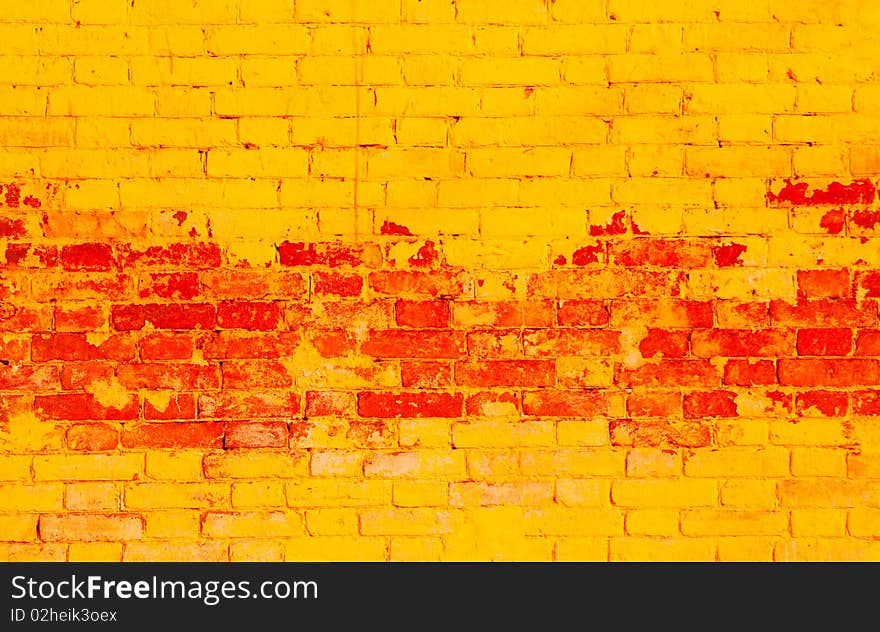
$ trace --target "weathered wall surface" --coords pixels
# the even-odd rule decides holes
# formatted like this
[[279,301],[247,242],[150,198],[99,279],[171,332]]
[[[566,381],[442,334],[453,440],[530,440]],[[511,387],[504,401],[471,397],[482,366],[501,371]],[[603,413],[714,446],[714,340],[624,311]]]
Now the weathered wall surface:
[[852,0],[33,0],[3,3],[0,25],[0,560],[557,559],[880,559],[880,332],[880,205],[875,188],[880,164],[880,92],[876,5]]

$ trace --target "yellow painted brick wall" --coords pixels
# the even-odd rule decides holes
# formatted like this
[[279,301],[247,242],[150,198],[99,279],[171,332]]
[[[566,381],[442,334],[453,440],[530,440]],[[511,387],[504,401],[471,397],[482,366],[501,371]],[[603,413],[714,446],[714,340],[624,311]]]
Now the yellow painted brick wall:
[[0,30],[0,560],[880,560],[880,211],[876,189],[880,167],[880,9],[867,0],[34,0],[2,3]]

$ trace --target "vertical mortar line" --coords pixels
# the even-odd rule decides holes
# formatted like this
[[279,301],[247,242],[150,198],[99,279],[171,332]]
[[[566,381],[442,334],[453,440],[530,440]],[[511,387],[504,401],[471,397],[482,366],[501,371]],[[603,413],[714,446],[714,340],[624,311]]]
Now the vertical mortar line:
[[[360,92],[363,70],[363,59],[359,47],[361,36],[360,31],[354,31],[355,43],[355,55],[356,59],[354,80],[355,88],[355,106],[354,159],[353,203],[354,233],[354,240],[356,244],[359,240],[359,218],[358,195],[360,172],[360,152],[361,98]],[[369,50],[368,41],[369,35],[367,30],[364,54]]]

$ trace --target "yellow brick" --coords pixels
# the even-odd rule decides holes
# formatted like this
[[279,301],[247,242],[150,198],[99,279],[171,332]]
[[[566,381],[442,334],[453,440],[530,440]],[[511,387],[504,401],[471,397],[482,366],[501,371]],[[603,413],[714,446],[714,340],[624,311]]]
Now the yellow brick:
[[476,50],[489,54],[510,55],[519,53],[519,28],[513,26],[492,25],[488,26],[477,26],[472,29],[474,46]]
[[382,452],[372,452],[367,455],[364,467],[364,475],[369,478],[454,478],[465,474],[465,455],[459,452],[410,450],[405,452],[386,453]]
[[309,155],[307,151],[301,149],[273,148],[264,148],[259,151],[249,150],[213,150],[208,152],[207,159],[207,176],[212,177],[303,177],[307,175],[309,170]]
[[69,454],[65,455],[35,456],[33,466],[35,480],[136,480],[144,471],[144,456],[140,454],[95,455],[86,455]]
[[555,560],[563,562],[604,562],[608,561],[609,549],[609,543],[607,538],[586,538],[569,537],[565,538],[560,538],[556,541],[555,552]]
[[[794,537],[811,536],[845,536],[847,527],[847,511],[843,509],[799,509],[791,511],[791,529]],[[852,517],[850,517],[850,528],[852,531]]]
[[0,486],[0,511],[11,512],[45,511],[60,510],[63,505],[63,484],[42,484],[30,485],[14,483],[5,483]]
[[407,118],[399,120],[396,127],[396,136],[398,144],[408,146],[442,146],[446,145],[448,133],[446,121],[440,119],[424,118]]
[[238,122],[238,138],[242,144],[250,144],[260,146],[272,146],[287,145],[290,141],[290,124],[286,119],[280,118],[261,117],[259,118],[241,118]]
[[285,561],[311,561],[315,562],[328,561],[336,562],[347,561],[386,561],[386,539],[373,537],[323,536],[319,537],[288,539],[285,544]]
[[797,90],[797,111],[803,113],[844,113],[853,110],[857,112],[877,112],[877,91],[872,91],[870,87],[860,88],[854,94],[850,86],[798,85]]
[[166,541],[162,542],[140,542],[126,543],[123,554],[123,561],[134,562],[187,562],[200,561],[209,562],[228,561],[229,557],[228,544],[221,542],[205,542],[185,543],[174,541]]
[[304,452],[231,452],[206,454],[204,458],[204,470],[206,478],[263,478],[267,477],[294,478],[308,475],[309,469],[308,455]]
[[470,175],[478,177],[543,176],[559,176],[568,174],[570,170],[571,158],[571,152],[562,148],[530,148],[526,149],[512,148],[497,148],[493,149],[473,149],[467,152],[467,168]]
[[458,21],[468,24],[495,24],[499,23],[516,24],[533,24],[546,22],[548,17],[548,9],[545,3],[538,0],[522,0],[516,3],[510,3],[503,0],[456,0],[456,17]]
[[124,59],[118,58],[90,57],[79,57],[74,60],[73,74],[76,83],[87,85],[111,85],[128,83],[128,64]]
[[356,535],[358,531],[358,516],[355,509],[323,508],[323,509],[306,510],[305,514],[306,526],[308,533],[313,536],[336,535]]
[[[570,87],[539,87],[534,90],[533,95],[536,100],[535,107],[537,114],[544,116],[606,116],[621,113],[623,105],[623,92],[618,88],[611,87],[574,86]],[[524,101],[522,93],[519,93],[519,100]],[[516,97],[514,92],[509,98]]]
[[786,476],[789,471],[789,456],[788,449],[769,447],[756,449],[748,448],[727,448],[715,451],[699,450],[685,457],[684,468],[685,475],[697,477],[733,477],[737,476],[770,478],[775,477]]
[[37,537],[37,515],[19,514],[17,515],[0,515],[0,539],[6,542],[27,542],[34,541]]
[[0,455],[0,480],[5,481],[25,481],[30,479],[31,471],[31,457],[27,455]]
[[724,535],[734,536],[741,535],[781,535],[788,532],[788,514],[784,512],[769,512],[730,510],[702,509],[682,511],[681,524],[682,533],[689,536]]
[[0,561],[7,562],[35,562],[58,561],[62,562],[67,560],[67,545],[63,544],[38,544],[16,543],[0,543]]
[[255,541],[246,541],[237,541],[230,543],[229,550],[230,561],[265,562],[284,562],[284,544],[280,541],[259,540]]
[[395,562],[433,562],[440,561],[443,549],[441,538],[431,537],[393,537],[390,541],[388,553],[389,561]]
[[684,46],[686,50],[707,51],[740,51],[744,50],[761,51],[787,51],[790,43],[789,26],[785,24],[769,23],[726,23],[719,22],[687,25],[684,30]]
[[635,478],[648,477],[671,477],[679,475],[682,470],[682,462],[681,455],[674,451],[666,451],[650,448],[637,448],[628,451],[626,458],[626,476]]
[[75,511],[119,510],[121,503],[121,494],[116,484],[112,483],[70,483],[65,486],[65,508]]
[[629,40],[628,51],[634,53],[643,53],[660,54],[681,51],[683,40],[683,27],[679,24],[654,23],[650,24],[632,24]]
[[766,115],[744,114],[740,115],[727,115],[718,117],[718,137],[720,141],[766,143],[770,141],[772,126],[771,117]]
[[526,534],[540,535],[544,536],[555,535],[590,536],[613,535],[621,535],[623,531],[624,516],[622,512],[608,509],[588,509],[576,508],[548,507],[542,508],[528,509],[524,514],[524,526]]
[[613,142],[618,143],[679,144],[687,143],[697,145],[704,144],[711,144],[715,141],[714,119],[703,116],[672,117],[668,116],[639,116],[620,118],[616,119],[611,136]]
[[721,486],[721,505],[726,507],[762,509],[774,509],[777,504],[775,483],[771,480],[749,479],[737,479],[724,482]]
[[207,513],[202,522],[202,535],[208,538],[263,537],[268,535],[286,537],[305,534],[304,518],[299,513],[293,512],[272,511],[266,512]]
[[679,514],[678,510],[658,509],[647,509],[626,512],[626,533],[633,536],[679,536]]
[[[675,146],[655,145],[635,145],[628,148],[627,160],[628,174],[634,176],[681,176],[684,172],[684,148]],[[648,226],[638,223],[641,228],[650,233],[655,233]],[[678,225],[672,232],[676,232],[680,226],[680,219]],[[657,232],[670,232],[667,230],[661,230]]]
[[292,507],[353,507],[390,504],[392,491],[392,481],[376,480],[365,481],[354,479],[314,479],[303,481],[298,480],[287,482],[285,491],[288,505]]
[[553,445],[555,433],[552,422],[534,421],[525,421],[515,424],[504,422],[485,421],[462,424],[455,424],[453,428],[453,442],[456,447],[494,447],[543,446]]
[[680,205],[702,205],[711,204],[712,196],[711,182],[706,181],[670,178],[633,178],[617,182],[613,187],[612,198],[619,203],[642,203]]
[[281,481],[263,481],[232,483],[231,498],[232,506],[236,508],[243,507],[283,507],[285,503],[283,485]]
[[367,156],[368,174],[371,178],[405,177],[453,177],[461,174],[464,167],[464,154],[443,149],[421,148],[408,148],[404,149],[378,151]]
[[[124,119],[80,117],[76,119],[75,143],[79,147],[89,147],[100,148],[126,146],[130,143],[130,130],[129,121]],[[58,119],[64,121],[68,121],[71,119]]]
[[225,146],[237,144],[235,122],[231,120],[215,120],[165,119],[161,120],[153,119],[134,119],[131,124],[131,137],[132,143],[138,146],[189,147],[206,147]]
[[142,483],[126,487],[124,494],[124,503],[126,508],[134,509],[165,508],[206,508],[227,506],[229,499],[229,486],[222,483]]
[[762,83],[768,80],[769,70],[769,58],[767,54],[754,52],[744,52],[728,53],[720,52],[715,55],[717,79],[720,83],[731,84],[739,83],[750,84]]
[[129,13],[132,23],[139,24],[211,24],[234,23],[237,18],[238,3],[231,0],[201,0],[197,3],[179,3],[172,0],[152,0],[132,7]]
[[296,17],[298,21],[313,22],[354,22],[377,23],[398,22],[400,18],[400,3],[374,3],[367,0],[336,0],[329,2],[322,0],[302,0],[296,4]]
[[199,510],[166,510],[162,511],[150,511],[145,513],[145,535],[150,538],[193,539],[198,537],[200,529],[201,517]]
[[607,481],[586,479],[557,479],[555,489],[555,498],[558,503],[567,506],[604,506],[609,503],[610,493],[610,485]]
[[714,71],[711,56],[704,54],[691,53],[683,54],[664,53],[658,54],[639,54],[613,55],[609,57],[608,75],[610,83],[639,83],[708,82],[714,81]]
[[72,562],[121,562],[123,555],[123,544],[114,542],[90,542],[88,543],[71,543],[69,546],[67,561]]
[[668,480],[660,479],[652,480],[637,480],[614,481],[611,492],[612,502],[616,505],[628,507],[679,507],[710,506],[716,504],[718,495],[716,483],[710,480]]
[[[152,116],[155,108],[155,95],[150,91],[144,88],[109,86],[79,86],[57,88],[50,90],[48,98],[48,114],[66,116],[109,116],[114,117],[137,116]],[[23,114],[32,114],[42,112],[44,96],[36,96],[29,104],[26,96],[22,95],[17,108]],[[3,113],[9,113],[6,108],[0,100]]]
[[248,56],[242,60],[240,68],[242,82],[247,86],[269,87],[274,86],[293,86],[299,83],[297,75],[297,66],[293,57],[278,57]]
[[779,540],[775,538],[739,536],[740,537],[720,538],[718,542],[717,560],[721,562],[773,562],[773,554],[775,546]]
[[446,505],[448,500],[448,485],[441,481],[395,481],[393,488],[393,504],[398,507],[418,507],[441,506]]
[[714,12],[715,2],[708,0],[691,0],[684,2],[672,4],[651,2],[650,0],[608,0],[608,13],[623,22],[677,22],[708,21],[716,19]]
[[564,446],[604,446],[609,444],[608,423],[603,421],[590,421],[580,420],[578,421],[563,421],[559,422],[557,432],[559,445]]
[[794,448],[791,455],[791,471],[794,476],[828,476],[845,477],[847,469],[846,464],[846,453],[838,449],[830,448]]
[[[6,53],[0,59],[0,84],[46,86],[70,84],[73,72],[72,68],[73,64],[72,59],[59,57],[47,57],[12,55],[8,54],[9,49],[7,46]],[[0,28],[0,35],[4,30]]]
[[724,114],[767,113],[778,114],[793,111],[796,93],[794,87],[781,85],[750,85],[736,84],[696,85],[688,88],[685,98],[685,110],[690,113],[699,114],[707,113]]
[[458,511],[438,508],[380,508],[382,509],[365,510],[360,513],[360,531],[362,535],[370,536],[383,535],[408,535],[412,536],[427,535],[435,535],[453,532],[456,523],[460,517]]
[[163,150],[152,151],[147,154],[149,162],[149,174],[153,177],[171,177],[176,175],[181,176],[195,177],[204,173],[204,154],[198,150],[184,149],[161,149]]

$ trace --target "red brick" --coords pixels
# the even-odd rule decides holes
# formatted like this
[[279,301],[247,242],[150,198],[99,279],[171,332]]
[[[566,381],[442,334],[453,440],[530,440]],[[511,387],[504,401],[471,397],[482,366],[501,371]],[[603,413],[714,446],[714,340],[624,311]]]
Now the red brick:
[[224,424],[224,445],[225,449],[249,448],[282,448],[287,446],[288,438],[288,425],[283,422],[229,422]]
[[37,366],[14,364],[0,365],[0,390],[17,390],[38,391],[55,389],[59,386],[60,380],[59,370],[57,366]]
[[397,417],[410,418],[435,417],[442,418],[456,418],[462,415],[463,397],[460,393],[454,394],[435,392],[419,392],[415,393],[401,392],[359,392],[357,396],[357,404],[358,414],[362,417],[391,418]]
[[367,339],[362,345],[361,352],[374,357],[385,358],[456,358],[465,354],[465,339],[462,333],[449,330],[425,331],[386,330],[384,331],[371,331]]
[[654,266],[659,267],[682,268],[694,268],[707,267],[711,261],[712,253],[708,245],[700,241],[676,239],[637,238],[630,241],[617,242],[609,242],[609,254],[613,264],[628,267]]
[[35,300],[41,302],[71,300],[76,301],[88,300],[117,301],[130,297],[134,291],[134,281],[130,276],[123,274],[94,275],[82,276],[73,274],[69,274],[62,277],[50,277],[34,282],[33,291]]
[[795,394],[795,409],[798,415],[802,415],[810,409],[816,409],[822,416],[831,417],[843,416],[847,414],[848,406],[848,395],[844,392],[827,391],[813,391]]
[[347,356],[356,350],[357,346],[357,341],[351,331],[341,330],[324,330],[314,331],[309,337],[311,343],[322,357],[329,358]]
[[318,295],[331,295],[345,297],[353,297],[360,296],[363,286],[363,278],[357,274],[345,274],[337,272],[314,272],[312,275],[314,293]]
[[190,300],[200,295],[200,286],[198,273],[193,272],[186,272],[182,273],[153,273],[141,278],[139,282],[139,290],[138,294],[140,298],[160,298],[182,300]]
[[26,337],[5,339],[0,336],[0,358],[8,362],[22,362],[27,360],[31,357],[30,350],[30,340]]
[[85,307],[56,307],[54,311],[55,331],[74,332],[87,332],[101,329],[107,321],[107,314],[104,308],[99,306],[89,306]]
[[635,322],[649,327],[668,328],[705,328],[713,326],[713,306],[711,302],[676,300],[645,301],[617,300],[612,303],[611,310],[611,324],[615,326],[631,326]]
[[707,360],[674,359],[664,359],[659,362],[646,364],[633,369],[624,368],[620,370],[616,382],[623,386],[650,386],[711,387],[720,384],[720,376],[717,369]]
[[848,329],[800,329],[797,334],[797,351],[800,356],[840,356],[849,355],[852,350],[852,331]]
[[877,304],[873,301],[864,301],[860,304],[853,300],[839,300],[819,299],[811,301],[802,301],[795,305],[776,300],[770,302],[770,314],[772,322],[776,325],[799,327],[871,327],[877,325]]
[[794,354],[794,335],[792,331],[771,329],[760,330],[716,329],[705,330],[701,329],[693,331],[691,338],[691,347],[694,355],[698,357],[711,358],[719,356],[734,357],[776,357]]
[[209,365],[187,364],[146,363],[142,364],[120,365],[117,371],[119,381],[126,387],[132,389],[165,389],[188,390],[215,389],[220,387],[220,376],[217,367]]
[[693,419],[711,417],[737,417],[736,393],[728,391],[717,390],[705,392],[694,392],[685,394],[683,404],[683,414],[686,419]]
[[729,360],[724,367],[723,383],[726,385],[743,386],[764,385],[776,383],[776,367],[773,360],[759,360],[755,361],[745,360]]
[[793,359],[783,358],[778,361],[779,384],[784,385],[814,387],[814,386],[839,387],[880,384],[880,360],[846,358],[848,359]]
[[639,351],[644,358],[651,358],[657,355],[665,357],[684,357],[688,354],[689,334],[687,331],[679,330],[666,330],[649,328],[646,336],[639,342]]
[[467,386],[485,387],[508,386],[539,387],[555,385],[555,362],[551,360],[494,360],[490,361],[465,363],[459,362],[455,363],[454,373],[456,384]]
[[45,331],[51,329],[52,311],[47,308],[38,308],[34,309],[23,307],[18,307],[8,304],[0,304],[0,331],[18,333],[38,331]]
[[96,362],[78,362],[63,365],[61,373],[61,382],[63,390],[82,390],[88,385],[98,381],[110,381],[115,374],[115,369],[112,364],[104,362],[94,361]]
[[711,432],[709,427],[697,422],[677,422],[656,420],[613,420],[610,425],[610,432],[612,445],[639,447],[708,447],[711,443]]
[[494,329],[481,331],[472,331],[467,333],[467,355],[474,359],[481,359],[490,358],[497,359],[522,357],[523,351],[522,331],[518,329]]
[[65,393],[52,395],[38,395],[34,397],[34,414],[43,419],[74,420],[130,420],[137,419],[139,412],[139,402],[137,396],[133,394],[126,403],[119,407],[102,405],[95,396],[87,393]]
[[600,329],[538,329],[524,331],[523,340],[524,352],[527,357],[549,357],[554,358],[560,356],[607,356],[620,352],[620,331]]
[[217,306],[217,322],[219,327],[229,329],[264,330],[271,330],[276,328],[281,318],[281,310],[279,304],[274,302],[223,302]]
[[865,271],[856,273],[855,278],[855,283],[857,295],[862,294],[866,298],[880,298],[880,272],[874,271]]
[[200,334],[198,344],[205,359],[256,359],[260,358],[269,359],[279,358],[283,352],[287,353],[299,343],[299,333],[259,334],[245,334],[228,331],[220,332],[207,332]]
[[857,332],[855,356],[880,356],[880,330],[866,330]]
[[864,390],[852,392],[852,412],[854,415],[875,416],[880,416],[880,390]]
[[177,393],[169,397],[167,404],[160,408],[158,398],[154,404],[150,399],[145,399],[144,406],[144,418],[148,420],[194,420],[196,417],[196,407],[194,394]]
[[273,392],[227,391],[212,393],[204,393],[199,396],[198,404],[199,418],[222,419],[280,418],[291,418],[299,412],[299,397],[296,393],[288,392]]
[[401,386],[412,388],[442,388],[452,385],[452,369],[450,364],[441,362],[421,362],[405,361],[401,363]]
[[113,268],[116,263],[111,246],[107,244],[87,243],[64,246],[61,250],[61,265],[65,270],[100,271],[107,271]]
[[143,328],[147,322],[159,329],[175,329],[179,330],[194,329],[212,329],[215,322],[215,309],[213,305],[190,303],[188,304],[114,305],[111,311],[111,321],[115,329],[122,331],[138,330]]
[[842,299],[851,297],[851,285],[849,272],[846,268],[841,270],[809,270],[797,272],[798,292],[799,299],[810,299],[827,298]]
[[124,448],[218,448],[222,447],[223,437],[223,423],[197,422],[190,423],[186,422],[160,422],[158,423],[144,423],[127,426],[123,429],[122,444]]
[[601,300],[567,300],[560,301],[557,311],[558,324],[562,327],[601,327],[609,323],[610,317],[608,309]]
[[186,360],[191,358],[194,350],[194,341],[191,333],[179,333],[157,332],[143,337],[139,343],[140,356],[142,360]]
[[369,276],[369,285],[376,293],[395,296],[404,295],[411,295],[455,298],[463,295],[469,282],[465,274],[459,272],[445,271],[423,271],[396,270],[392,271],[380,271],[372,272]]
[[288,266],[313,266],[317,265],[335,267],[344,265],[357,266],[364,263],[364,251],[361,246],[338,243],[314,243],[290,242],[284,241],[279,247],[279,256],[281,265]]
[[534,416],[565,417],[592,417],[606,415],[609,410],[608,397],[603,393],[595,391],[573,391],[544,390],[536,392],[523,392],[523,411],[525,415]]
[[308,391],[306,394],[305,417],[328,416],[341,416],[345,415],[352,409],[354,401],[354,394],[342,391]]
[[716,308],[717,324],[719,328],[745,329],[768,328],[770,325],[769,302],[742,302],[727,300],[716,301]]
[[404,327],[423,328],[445,328],[449,326],[450,316],[449,301],[414,301],[398,300],[396,304],[395,311],[397,324]]
[[161,246],[151,246],[143,250],[137,250],[126,247],[119,247],[119,262],[122,267],[156,267],[198,269],[218,268],[222,262],[222,254],[218,244],[203,242],[178,243]]
[[107,424],[96,423],[76,424],[69,427],[66,433],[66,438],[68,449],[76,451],[111,451],[117,448],[119,441],[119,431],[114,427]]
[[223,383],[223,389],[285,388],[293,386],[293,381],[287,369],[280,361],[239,361],[237,362],[225,362],[222,367]]
[[90,343],[87,334],[75,333],[57,333],[53,334],[34,335],[31,344],[33,362],[43,362],[53,360],[79,361],[96,360],[108,360],[129,361],[134,359],[136,352],[134,339],[130,336],[123,334],[96,337],[99,342]]
[[682,413],[682,395],[678,392],[651,392],[647,393],[633,393],[627,397],[627,412],[630,417],[680,417]]

